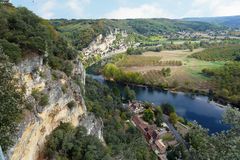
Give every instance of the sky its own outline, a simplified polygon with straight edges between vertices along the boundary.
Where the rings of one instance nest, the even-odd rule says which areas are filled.
[[[174,18],[197,17],[226,16],[240,15],[240,0],[12,0],[11,2],[18,7],[22,6],[26,7],[31,10],[38,15],[44,18],[49,19],[57,18],[76,19],[87,19],[110,18],[118,19],[135,18]]]

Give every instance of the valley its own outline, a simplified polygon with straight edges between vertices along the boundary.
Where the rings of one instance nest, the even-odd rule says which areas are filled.
[[[27,2],[0,0],[0,132],[0,160],[158,160],[173,160],[177,159],[188,160],[234,160],[240,159],[240,125],[240,33],[239,16],[204,18],[180,18],[176,19],[162,18],[133,18],[119,19],[115,13],[117,19],[103,18],[92,18],[89,13],[89,19],[80,17],[84,15],[78,5],[80,4],[88,10],[94,11],[88,5],[93,1],[72,1],[62,2],[52,1],[42,6],[49,12],[42,17],[38,16],[40,12],[39,2],[33,1],[31,5]],[[103,3],[93,9],[103,8],[108,6]],[[79,14],[75,19],[76,9]],[[63,10],[66,6],[70,9]],[[60,7],[62,3],[68,3]]]

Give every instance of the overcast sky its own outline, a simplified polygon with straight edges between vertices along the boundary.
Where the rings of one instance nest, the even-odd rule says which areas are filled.
[[[131,18],[177,18],[190,17],[221,16],[240,15],[240,0],[12,0],[11,2],[16,6],[24,6],[31,10],[38,15],[44,18],[50,19],[53,18],[65,18],[70,19],[77,18],[75,19],[90,18],[114,18],[118,19]]]

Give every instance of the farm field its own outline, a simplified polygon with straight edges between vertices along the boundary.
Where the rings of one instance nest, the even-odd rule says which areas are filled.
[[[213,87],[209,81],[209,79],[201,74],[202,69],[206,68],[210,68],[210,69],[219,67],[223,66],[225,62],[218,61],[212,62],[204,61],[188,57],[194,53],[203,51],[203,49],[197,49],[192,52],[188,50],[163,51],[161,52],[146,52],[142,55],[135,55],[133,56],[129,55],[124,58],[116,63],[117,66],[121,68],[125,71],[133,72],[137,72],[141,73],[144,77],[145,81],[150,84],[155,85],[161,84],[163,83],[169,86],[189,88],[194,89],[203,90],[207,90]],[[162,77],[161,70],[164,68],[171,68],[171,75],[167,77]]]

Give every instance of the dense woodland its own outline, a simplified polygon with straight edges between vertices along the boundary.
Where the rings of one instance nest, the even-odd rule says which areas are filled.
[[[191,130],[187,138],[187,139],[190,144],[190,150],[192,158],[192,159],[197,160],[205,159],[214,160],[222,160],[239,159],[240,157],[240,142],[239,138],[240,124],[240,113],[238,109],[228,108],[224,116],[224,123],[229,124],[230,124],[232,128],[229,131],[220,133],[213,135],[209,135],[207,130],[202,128],[198,125],[195,125]]]
[[[94,80],[87,78],[86,85],[86,94],[85,99],[88,111],[93,113],[97,116],[102,118],[104,123],[103,134],[105,140],[109,151],[112,157],[127,159],[131,160],[136,159],[140,160],[149,159],[156,159],[155,155],[150,151],[146,143],[144,138],[141,134],[136,127],[135,127],[130,123],[126,121],[130,119],[131,113],[122,107],[121,93],[116,87],[110,88]],[[131,99],[131,90],[129,94],[129,90],[125,89],[126,91],[125,96]]]
[[[49,55],[45,60],[53,69],[62,70],[68,74],[71,72],[72,64],[71,60],[75,59],[78,53],[74,49],[69,46],[67,42],[64,38],[60,36],[54,28],[47,20],[43,20],[27,9],[22,7],[18,8],[13,7],[11,4],[4,5],[0,4],[0,45],[4,53],[9,57],[9,61],[16,63],[20,62],[22,60],[26,57],[36,54],[43,55]]]
[[[229,100],[236,105],[240,106],[240,63],[238,62],[233,62],[229,63],[226,63],[223,67],[215,69],[209,70],[211,69],[204,69],[202,73],[209,77],[210,77],[213,84],[214,84],[216,88],[217,89],[213,91],[215,92],[217,97],[224,98],[228,99]]]
[[[77,50],[80,50],[87,46],[100,33],[105,34],[109,31],[109,27],[118,28],[139,34],[138,36],[133,36],[134,41],[145,41],[142,35],[147,36],[155,34],[181,31],[185,30],[190,31],[217,30],[222,28],[208,23],[196,22],[188,22],[164,19],[110,20],[51,20],[57,30],[46,20],[41,19],[30,11],[23,7],[15,8],[10,4],[4,5],[0,4],[0,112],[0,144],[4,152],[14,144],[14,137],[18,131],[17,127],[23,116],[22,111],[28,106],[23,98],[24,87],[20,89],[16,87],[16,81],[13,76],[12,66],[31,56],[38,55],[45,55],[44,63],[53,69],[63,71],[70,76],[73,68],[73,61],[77,58],[78,54]],[[81,127],[75,128],[69,124],[62,124],[48,136],[44,152],[45,157],[56,159],[109,159],[114,158],[118,159],[141,160],[149,159],[153,160],[158,158],[149,150],[144,138],[137,129],[128,121],[132,115],[125,109],[122,106],[123,99],[127,101],[135,99],[135,93],[128,87],[125,88],[125,93],[122,95],[116,87],[110,88],[87,77],[86,84],[85,100],[87,108],[89,112],[93,112],[96,116],[102,118],[104,123],[103,134],[106,143],[106,147],[95,137],[86,134],[86,129]],[[232,125],[232,129],[225,133],[209,136],[206,130],[196,125],[190,132],[187,139],[191,146],[190,150],[193,159],[224,159],[235,159],[240,157],[239,149],[240,115],[238,110],[230,109],[226,112],[225,122]],[[215,90],[210,92],[216,96],[229,100],[235,104],[240,104],[240,57],[240,50],[239,46],[233,45],[211,48],[199,53],[194,54],[193,58],[210,61],[236,61],[227,63],[222,67],[217,69],[204,69],[203,74],[211,79]],[[113,79],[119,81],[141,84],[145,83],[143,78],[140,74],[124,72],[113,64],[105,65],[103,72],[108,79]],[[161,117],[162,112],[169,115],[172,123],[176,122],[177,117],[172,106],[165,104],[154,113],[150,108],[144,113],[144,119],[151,123],[155,117]],[[192,49],[200,47],[210,47],[213,45],[207,42],[193,43],[186,42],[182,45],[172,44],[166,44],[160,47],[149,47],[148,50],[157,51],[164,49]],[[39,99],[39,103],[46,105],[48,102],[48,97],[39,93],[33,93],[36,99]],[[127,54],[141,54],[142,50],[137,50],[130,48]],[[168,68],[160,72],[167,77],[172,73]],[[160,118],[157,118],[157,125],[161,124]],[[140,44],[146,47],[152,44]],[[65,37],[61,36],[57,31],[61,32]],[[179,153],[177,148],[175,154]],[[70,107],[75,104],[69,104]]]
[[[107,148],[103,146],[102,142],[97,138],[95,136],[87,135],[87,131],[84,127],[80,127],[74,128],[71,124],[67,123],[63,123],[58,127],[47,137],[47,141],[45,146],[44,153],[45,158],[51,159],[72,160],[106,160],[110,159],[109,150],[107,150]]]

